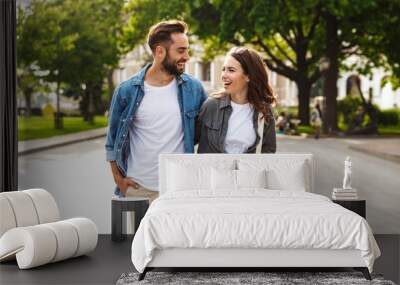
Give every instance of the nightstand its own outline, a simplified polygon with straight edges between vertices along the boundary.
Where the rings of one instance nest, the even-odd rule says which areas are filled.
[[[338,204],[347,209],[352,211],[356,213],[364,218],[366,218],[366,200],[356,199],[358,200],[332,200],[333,202]]]
[[[135,211],[135,231],[138,229],[139,225],[147,210],[149,206],[149,199],[144,197],[112,197],[111,209],[112,207],[111,216],[112,224],[111,237],[112,241],[122,241],[126,238],[126,234],[123,234],[123,222],[127,223],[123,219],[123,212]]]

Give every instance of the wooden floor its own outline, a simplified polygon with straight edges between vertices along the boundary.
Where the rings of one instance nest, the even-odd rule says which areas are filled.
[[[98,245],[95,251],[88,255],[55,263],[32,269],[26,270],[19,270],[16,262],[9,262],[0,264],[0,285],[17,284],[115,284],[122,273],[130,272],[134,271],[130,256],[131,242],[131,238],[119,243],[112,242],[109,235],[100,235]],[[393,281],[399,284],[400,265],[399,261],[400,255],[400,235],[377,235],[375,236],[383,255],[375,262],[374,272],[383,274],[385,278]]]
[[[17,284],[96,284],[115,284],[122,273],[135,271],[130,257],[131,245],[131,240],[126,240],[119,243],[112,242],[110,235],[99,235],[97,249],[88,255],[62,261],[27,270],[19,270],[16,262],[9,262],[0,264],[0,285]]]

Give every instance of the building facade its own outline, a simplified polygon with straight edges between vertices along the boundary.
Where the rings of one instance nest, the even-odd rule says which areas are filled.
[[[186,66],[185,72],[202,81],[204,87],[209,94],[218,90],[222,89],[222,83],[221,76],[224,56],[217,56],[211,61],[204,61],[201,56],[203,52],[201,46],[195,45],[191,47],[193,54]],[[371,78],[361,75],[357,75],[360,79],[360,88],[366,98],[368,99],[369,90],[372,89],[372,97],[373,103],[378,105],[381,109],[396,108],[400,106],[400,89],[393,91],[390,84],[381,87],[382,79],[386,76],[383,69],[375,69]],[[145,64],[152,61],[151,53],[143,46],[139,46],[124,57],[120,61],[119,67],[114,72],[113,78],[115,85],[129,78],[139,71]],[[296,83],[272,71],[269,70],[270,82],[278,100],[278,105],[284,107],[298,106],[297,88]],[[338,99],[344,98],[348,91],[349,77],[356,75],[352,72],[342,72],[337,83],[338,89]],[[349,62],[356,60],[350,57]]]

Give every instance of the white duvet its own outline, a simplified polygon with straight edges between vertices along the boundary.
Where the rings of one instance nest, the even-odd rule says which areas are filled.
[[[176,248],[247,248],[338,249],[359,249],[367,267],[371,273],[374,261],[381,254],[368,223],[360,216],[334,203],[324,196],[305,192],[291,191],[280,191],[249,189],[232,192],[218,193],[218,197],[203,192],[200,196],[197,191],[172,192],[166,194],[154,201],[143,219],[134,238],[132,246],[132,261],[136,269],[141,273],[152,258],[155,249]]]

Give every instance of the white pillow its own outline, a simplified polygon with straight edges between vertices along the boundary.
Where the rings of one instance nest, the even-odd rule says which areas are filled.
[[[311,172],[309,160],[298,160],[289,158],[285,159],[273,159],[273,157],[263,158],[253,158],[255,159],[238,160],[238,170],[245,170],[256,171],[262,169],[266,169],[267,183],[267,188],[273,190],[303,191],[311,191],[311,183],[310,178]]]
[[[293,164],[291,168],[287,169],[271,169],[267,170],[267,182],[268,180],[267,187],[269,189],[276,190],[299,191],[307,191],[308,187],[307,176],[307,166],[303,161],[303,163]]]
[[[212,190],[211,179],[212,173],[211,168],[219,169],[223,169],[227,171],[234,169],[236,164],[235,160],[220,159],[216,160],[192,160],[185,158],[187,159],[179,159],[168,162],[167,167],[166,187],[167,191],[175,191],[198,190]]]
[[[167,183],[167,189],[170,191],[181,191],[197,189],[211,189],[211,168],[206,166],[194,165],[188,166],[184,164],[170,162],[169,165]]]
[[[267,180],[266,171],[267,170],[264,169],[260,170],[238,170],[236,171],[237,179],[237,187],[240,188],[267,188]]]
[[[236,190],[236,170],[226,169],[219,169],[212,167],[211,172],[211,189],[215,191],[216,190],[220,190],[222,189],[232,191],[232,190]]]

